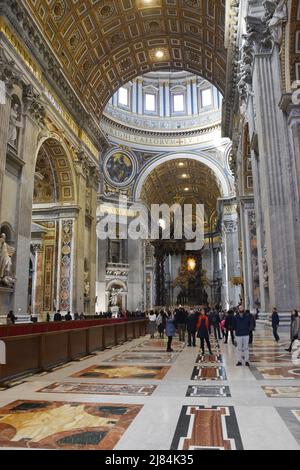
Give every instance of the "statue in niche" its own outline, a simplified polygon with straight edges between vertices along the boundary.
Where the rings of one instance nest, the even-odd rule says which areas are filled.
[[[8,139],[8,143],[15,148],[17,148],[18,138],[18,128],[22,127],[20,120],[20,107],[18,103],[14,102],[12,105],[11,109],[9,125]]]
[[[262,259],[263,271],[264,287],[267,288],[269,287],[269,274],[268,267],[267,254],[267,250],[265,246],[264,250],[264,254]]]
[[[90,295],[90,287],[89,276],[89,272],[87,271],[85,271],[84,276],[84,295],[85,297],[89,297]]]
[[[15,249],[9,246],[6,242],[6,235],[2,232],[0,239],[0,281],[2,285],[9,287],[13,287],[16,281],[12,274],[12,261],[11,259],[15,252]]]
[[[110,295],[109,301],[111,306],[115,307],[118,306],[119,301],[120,297],[119,297],[123,290],[122,288],[118,289],[113,288]]]

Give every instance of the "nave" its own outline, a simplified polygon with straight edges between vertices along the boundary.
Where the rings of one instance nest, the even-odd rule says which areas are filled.
[[[212,338],[213,356],[201,357],[198,343],[196,348],[189,348],[175,338],[173,344],[174,353],[166,353],[166,340],[156,338],[151,340],[148,335],[56,368],[3,386],[0,393],[0,448],[14,449],[123,450],[194,450],[198,449],[247,450],[300,450],[300,365],[295,356],[285,352],[289,339],[288,332],[280,331],[280,343],[275,343],[270,329],[261,323],[256,331],[250,353],[251,368],[236,367],[236,348],[230,343],[226,345],[220,340],[220,345]]]

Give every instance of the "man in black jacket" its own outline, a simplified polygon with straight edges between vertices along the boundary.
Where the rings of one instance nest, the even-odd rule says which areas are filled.
[[[278,329],[280,322],[279,316],[276,308],[273,309],[272,318],[272,325],[274,338],[276,342],[279,342],[280,338],[278,334]]]
[[[196,335],[197,329],[198,315],[195,311],[191,310],[186,320],[188,336],[188,346],[191,347],[191,346],[196,347]]]
[[[234,319],[233,324],[233,328],[236,334],[237,348],[237,357],[238,359],[237,366],[242,366],[243,356],[244,354],[245,364],[248,368],[250,366],[249,361],[249,342],[250,328],[251,324],[249,315],[245,313],[243,306],[239,306],[239,310]]]
[[[186,322],[187,315],[186,312],[183,307],[180,306],[179,309],[176,310],[174,318],[174,323],[178,331],[179,337],[179,341],[185,342]]]
[[[216,307],[216,309],[211,311],[209,314],[208,319],[209,317],[209,322],[210,334],[211,332],[211,327],[213,327],[215,339],[218,340],[218,339],[221,340],[222,339],[221,335],[220,326],[220,322],[221,322],[218,310],[218,307]]]

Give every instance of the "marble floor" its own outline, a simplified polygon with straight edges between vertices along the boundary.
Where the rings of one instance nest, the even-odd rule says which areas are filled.
[[[199,346],[190,348],[176,340],[173,354],[166,353],[166,340],[143,338],[106,351],[94,354],[82,361],[75,361],[63,367],[57,367],[48,372],[29,376],[11,383],[0,384],[0,447],[8,449],[25,449],[144,450],[300,450],[300,362],[284,351],[288,341],[288,333],[281,332],[281,343],[276,345],[273,340],[271,330],[260,324],[255,334],[254,344],[251,350],[252,363],[250,368],[236,366],[236,348],[230,344],[226,345],[221,341],[219,346],[212,337],[213,355],[200,356]]]

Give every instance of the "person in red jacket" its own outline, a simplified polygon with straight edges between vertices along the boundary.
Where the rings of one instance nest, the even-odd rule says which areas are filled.
[[[206,342],[209,352],[210,355],[212,355],[211,346],[209,338],[209,320],[204,309],[201,309],[200,314],[197,325],[197,329],[198,333],[197,332],[197,337],[200,338],[202,354],[205,355],[205,342]]]

